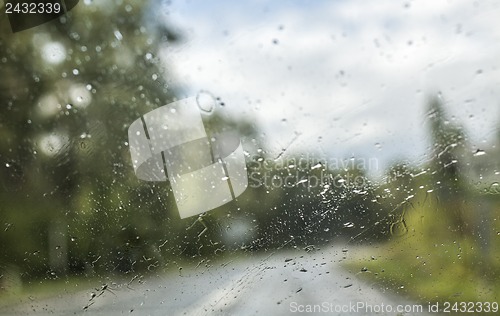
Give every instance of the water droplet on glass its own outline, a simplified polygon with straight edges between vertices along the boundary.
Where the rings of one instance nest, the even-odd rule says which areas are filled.
[[[321,163],[317,163],[317,164],[311,167],[312,170],[317,169],[322,167],[322,164]]]
[[[196,101],[198,106],[203,112],[210,113],[215,109],[216,104],[216,100],[214,96],[210,93],[206,91],[201,91],[197,94],[196,99]]]
[[[475,153],[472,155],[476,157],[479,156],[485,155],[487,153],[483,150],[477,149]]]
[[[114,34],[116,39],[120,41],[123,39],[123,36],[120,31],[116,30],[115,29]]]

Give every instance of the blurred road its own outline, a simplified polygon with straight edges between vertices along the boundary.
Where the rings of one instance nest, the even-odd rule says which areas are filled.
[[[0,314],[6,315],[134,315],[297,315],[302,311],[308,315],[326,314],[331,315],[423,315],[418,312],[397,312],[398,305],[410,303],[388,293],[382,293],[378,287],[358,280],[356,276],[345,271],[339,264],[345,255],[341,248],[334,247],[307,252],[303,250],[278,252],[273,254],[242,257],[228,262],[207,267],[203,262],[197,267],[181,269],[179,273],[141,280],[133,279],[118,285],[109,285],[107,289],[93,289],[43,300],[34,299],[29,303],[1,308]],[[424,313],[428,306],[423,306]]]

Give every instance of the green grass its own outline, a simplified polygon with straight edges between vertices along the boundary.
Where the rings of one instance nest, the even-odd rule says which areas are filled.
[[[490,243],[486,249],[481,249],[481,241],[473,234],[468,234],[454,230],[452,219],[445,212],[436,205],[430,202],[417,204],[418,206],[407,212],[405,219],[409,230],[404,236],[394,237],[386,243],[370,249],[364,249],[357,253],[353,253],[344,264],[347,269],[359,275],[362,279],[379,284],[386,288],[420,302],[447,302],[479,301],[500,302],[500,245],[498,209],[494,212],[493,221],[486,224],[490,235]]]
[[[0,292],[0,307],[2,307],[14,304],[20,304],[32,301],[53,297],[64,294],[70,294],[87,290],[102,284],[102,279],[93,278],[75,277],[74,276],[62,279],[33,281],[23,284],[16,288],[7,290]]]
[[[378,250],[345,262],[344,266],[349,270],[357,274],[365,280],[378,283],[387,288],[391,289],[395,292],[411,298],[420,302],[426,302],[447,301],[451,302],[466,301],[498,301],[500,297],[500,284],[498,280],[498,275],[494,276],[490,272],[472,269],[462,262],[441,257],[435,260],[394,254],[394,250],[379,248]],[[372,260],[372,256],[377,259]]]

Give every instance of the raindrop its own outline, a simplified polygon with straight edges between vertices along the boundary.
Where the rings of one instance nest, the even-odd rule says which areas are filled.
[[[197,94],[196,99],[197,104],[200,109],[201,110],[206,113],[210,113],[214,111],[216,103],[216,99],[215,98],[210,92],[204,91],[202,90]]]
[[[120,31],[116,30],[115,29],[114,34],[115,38],[120,41],[123,39],[123,36]]]
[[[472,155],[476,157],[478,156],[482,156],[486,154],[487,153],[483,150],[479,149],[477,149],[475,153]]]
[[[60,43],[58,42],[49,42],[44,45],[41,50],[43,59],[48,62],[54,64],[58,64],[62,62],[66,57],[66,50],[64,46]]]
[[[405,220],[400,220],[396,222],[391,224],[390,229],[390,233],[393,235],[398,237],[406,235],[408,232],[408,228],[406,224]]]
[[[500,193],[500,186],[499,188],[500,184],[497,182],[493,182],[490,186],[489,188],[489,192],[492,193]]]
[[[304,183],[308,181],[308,179],[303,179],[299,181],[295,184],[298,185]]]

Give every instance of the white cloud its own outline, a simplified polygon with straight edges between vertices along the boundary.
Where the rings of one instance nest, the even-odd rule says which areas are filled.
[[[197,2],[170,7],[175,23],[189,30],[186,44],[165,50],[164,58],[175,70],[188,95],[203,89],[223,98],[235,114],[255,116],[266,132],[268,145],[273,152],[278,152],[295,137],[295,132],[302,134],[293,146],[315,147],[320,136],[322,150],[329,154],[343,156],[354,154],[376,155],[386,160],[392,157],[423,155],[425,147],[424,104],[430,92],[442,91],[450,113],[462,120],[475,140],[490,132],[499,121],[500,83],[499,63],[500,49],[499,5],[491,1],[475,5],[469,1],[409,1],[409,7],[403,2],[387,0],[374,2],[358,1],[317,2],[309,6],[286,2],[254,2],[250,4],[227,2],[220,6],[207,8]],[[385,144],[381,150],[374,143]]]

